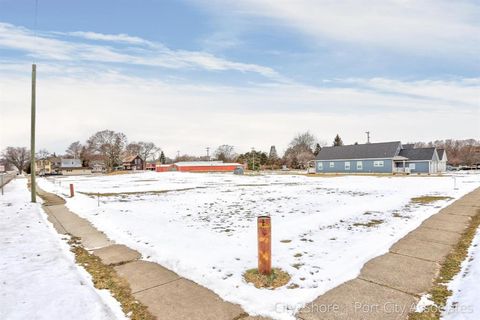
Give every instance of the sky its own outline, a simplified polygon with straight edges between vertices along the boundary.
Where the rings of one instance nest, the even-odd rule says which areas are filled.
[[[337,132],[346,144],[366,142],[366,131],[370,131],[372,142],[399,140],[405,142],[445,139],[480,138],[480,0],[343,0],[223,0],[120,0],[84,1],[39,0],[35,11],[35,0],[0,0],[0,149],[10,146],[28,146],[30,134],[31,64],[37,63],[37,148],[62,154],[72,141],[84,141],[97,131],[108,129],[125,133],[130,141],[151,141],[164,150],[167,156],[174,157],[178,151],[183,154],[204,155],[207,147],[213,149],[222,144],[232,144],[238,153],[254,149],[267,151],[274,144],[281,153],[296,134],[309,131],[324,143],[331,144]]]

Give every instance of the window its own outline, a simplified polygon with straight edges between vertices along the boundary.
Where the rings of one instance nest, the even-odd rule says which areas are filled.
[[[317,169],[319,170],[323,170],[323,162],[318,162],[317,165]]]
[[[350,170],[350,162],[345,162],[345,170]]]
[[[375,166],[373,167],[384,167],[384,161],[374,161],[373,165]]]
[[[329,165],[330,168],[334,168],[335,164],[334,162],[330,162]]]
[[[410,163],[408,167],[409,167],[410,170],[415,170],[415,163]]]
[[[356,166],[357,164],[357,170],[363,170],[363,162],[361,161],[357,161]]]

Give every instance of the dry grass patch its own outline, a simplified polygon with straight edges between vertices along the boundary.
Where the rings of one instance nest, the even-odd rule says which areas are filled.
[[[384,220],[378,219],[373,219],[367,222],[363,223],[357,222],[359,223],[353,223],[353,226],[358,227],[367,227],[369,228],[374,227],[383,223],[384,223]]]
[[[441,311],[445,308],[448,297],[453,293],[448,289],[447,285],[461,270],[461,264],[467,257],[469,249],[477,231],[480,226],[480,211],[479,209],[477,215],[473,217],[468,227],[462,235],[459,241],[447,257],[445,261],[442,265],[438,276],[434,281],[434,286],[429,292],[435,305],[428,307],[421,313],[414,312],[409,314],[409,320],[436,320],[440,319]]]
[[[292,264],[292,268],[293,267],[297,269],[300,269],[304,264],[305,263],[296,263]]]
[[[442,200],[450,200],[453,198],[446,196],[423,196],[419,197],[415,197],[411,199],[411,202],[417,204],[427,204]]]
[[[147,307],[139,302],[135,299],[127,282],[117,274],[113,266],[109,266],[102,263],[100,258],[90,253],[81,246],[78,238],[73,237],[68,241],[71,247],[71,251],[75,254],[76,261],[92,276],[92,280],[96,288],[109,290],[114,298],[120,302],[123,312],[128,315],[130,320],[152,320],[156,319],[147,309]]]
[[[105,175],[111,176],[113,175],[117,175],[130,174],[134,171],[120,170],[116,170],[118,171],[114,171],[106,173]]]
[[[274,289],[286,285],[291,279],[290,275],[286,272],[278,268],[272,268],[272,271],[270,275],[263,275],[258,272],[258,269],[250,269],[246,271],[243,275],[246,282],[251,283],[257,288],[261,288]]]

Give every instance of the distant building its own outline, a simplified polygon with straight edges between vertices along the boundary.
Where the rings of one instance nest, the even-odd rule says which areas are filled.
[[[59,170],[62,175],[88,175],[92,174],[92,168],[88,167],[83,167],[82,165],[82,161],[79,159],[61,159],[61,166]]]
[[[61,168],[75,168],[82,167],[82,161],[79,159],[63,159],[62,157],[61,162]]]
[[[157,172],[177,171],[184,172],[232,172],[236,169],[243,166],[238,163],[224,163],[221,161],[191,161],[189,162],[178,162],[173,164],[163,165],[158,164],[156,167]]]
[[[91,175],[92,173],[92,168],[86,167],[75,167],[77,168],[72,167],[70,168],[61,168],[60,172],[61,174],[66,176],[75,175]]]
[[[46,159],[42,159],[40,160],[36,160],[35,163],[35,171],[37,175],[51,175],[53,172],[52,166],[52,162],[50,160]]]
[[[61,159],[60,157],[52,156],[47,159],[50,161],[51,165],[52,174],[58,174],[60,173],[61,163]]]
[[[177,171],[173,164],[158,164],[157,162],[155,171],[158,172],[164,172],[173,171]]]
[[[143,170],[144,168],[144,160],[138,155],[134,156],[132,156],[126,157],[123,161],[123,169],[126,170]]]
[[[155,171],[156,169],[156,162],[154,161],[150,161],[148,162],[147,162],[145,166],[145,170],[150,171]]]
[[[318,173],[433,173],[442,172],[447,169],[441,163],[436,148],[416,148],[412,145],[402,145],[400,141],[373,143],[353,145],[326,147],[322,148],[315,160],[315,171]],[[446,155],[443,151],[445,158],[446,160]]]
[[[106,166],[104,162],[105,161],[99,160],[93,160],[91,161],[90,162],[90,166],[92,169],[92,173],[101,173],[106,172]]]

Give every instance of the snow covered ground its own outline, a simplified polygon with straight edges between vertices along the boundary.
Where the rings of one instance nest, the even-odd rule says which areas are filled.
[[[295,175],[236,176],[229,174],[159,173],[147,172],[127,175],[86,177],[61,177],[39,180],[41,188],[67,196],[69,183],[74,183],[77,194],[73,199],[67,198],[67,205],[75,212],[86,218],[116,242],[125,244],[141,252],[146,259],[157,262],[214,291],[224,299],[241,305],[247,312],[279,319],[293,319],[293,314],[302,306],[328,290],[357,276],[362,266],[369,260],[388,251],[390,246],[442,207],[480,186],[480,174],[456,174],[456,191],[453,177],[386,177],[364,176],[314,177]],[[272,215],[273,266],[289,271],[292,278],[287,286],[274,290],[258,289],[242,280],[242,272],[257,265],[256,216],[266,214]],[[448,196],[452,199],[439,201],[429,205],[411,204],[411,198],[424,195]],[[96,193],[103,194],[97,203]]]
[[[5,193],[0,199],[0,319],[8,320],[15,319],[67,319],[84,320],[126,319],[121,310],[118,302],[112,297],[108,291],[95,289],[87,272],[75,264],[74,257],[66,243],[60,240],[59,236],[45,217],[39,204],[30,203],[30,195],[27,189],[27,182],[25,178],[18,178],[5,186]]]
[[[442,316],[442,320],[476,320],[480,319],[480,307],[479,303],[480,299],[480,230],[479,228],[470,248],[467,259],[463,262],[461,271],[448,285],[449,289],[453,292],[452,296],[448,299],[446,309]]]

